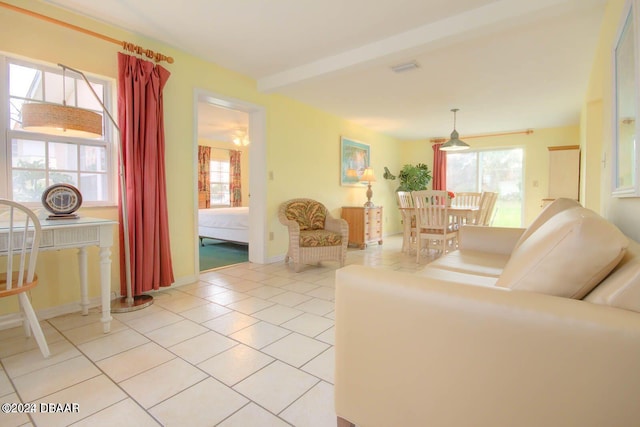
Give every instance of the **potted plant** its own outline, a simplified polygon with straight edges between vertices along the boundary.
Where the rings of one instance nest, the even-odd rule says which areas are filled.
[[[398,174],[398,179],[400,180],[400,184],[396,191],[413,191],[426,190],[428,185],[432,179],[431,172],[428,166],[419,162],[417,165],[405,164]],[[389,169],[385,166],[383,177],[389,180],[395,180],[396,176],[390,173]]]

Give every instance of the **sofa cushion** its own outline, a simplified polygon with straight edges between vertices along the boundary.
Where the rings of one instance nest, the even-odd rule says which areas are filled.
[[[429,264],[429,268],[436,268],[444,270],[497,278],[501,275],[504,267],[507,263],[509,259],[509,255],[499,254],[470,250],[457,250],[447,254],[447,255],[439,258]]]
[[[548,205],[534,220],[524,232],[515,245],[514,250],[518,248],[524,241],[542,225],[558,213],[568,209],[581,206],[580,203],[573,199],[565,198],[558,198]]]
[[[285,212],[287,219],[296,221],[299,225],[301,230],[315,230],[324,229],[324,225],[326,217],[326,208],[321,203],[313,201],[297,201],[289,204]]]
[[[640,312],[640,244],[630,239],[629,246],[623,258],[610,274],[594,289],[584,299],[585,301]]]
[[[595,287],[618,263],[622,259],[629,241],[618,228],[590,210],[580,207],[575,207],[556,214],[536,230],[514,251],[496,285],[513,289],[529,291],[565,297],[580,299]]]

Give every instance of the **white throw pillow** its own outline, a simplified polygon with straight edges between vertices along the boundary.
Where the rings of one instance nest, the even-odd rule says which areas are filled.
[[[543,224],[528,237],[513,253],[496,284],[498,286],[565,297],[580,299],[594,288],[618,263],[622,258],[628,245],[628,240],[618,228],[590,210],[580,207],[576,207],[558,213]]]

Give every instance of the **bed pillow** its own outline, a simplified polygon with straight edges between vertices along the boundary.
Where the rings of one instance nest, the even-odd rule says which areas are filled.
[[[299,225],[301,230],[315,230],[324,229],[324,227],[326,216],[326,208],[321,203],[313,201],[297,201],[289,204],[286,210],[286,215],[287,219],[296,221]]]
[[[496,284],[498,286],[564,297],[580,299],[594,288],[621,260],[628,245],[628,240],[618,228],[590,210],[580,207],[565,210],[555,215],[537,229],[512,254]]]
[[[542,225],[558,213],[568,209],[582,206],[576,200],[567,198],[558,198],[548,205],[534,220],[524,232],[515,245],[514,250],[518,248],[524,241]]]

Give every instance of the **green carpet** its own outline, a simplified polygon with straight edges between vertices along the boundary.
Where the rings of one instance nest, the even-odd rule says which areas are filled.
[[[211,239],[204,239],[204,246],[199,246],[200,271],[210,270],[216,268],[248,261],[248,245],[237,244]]]

